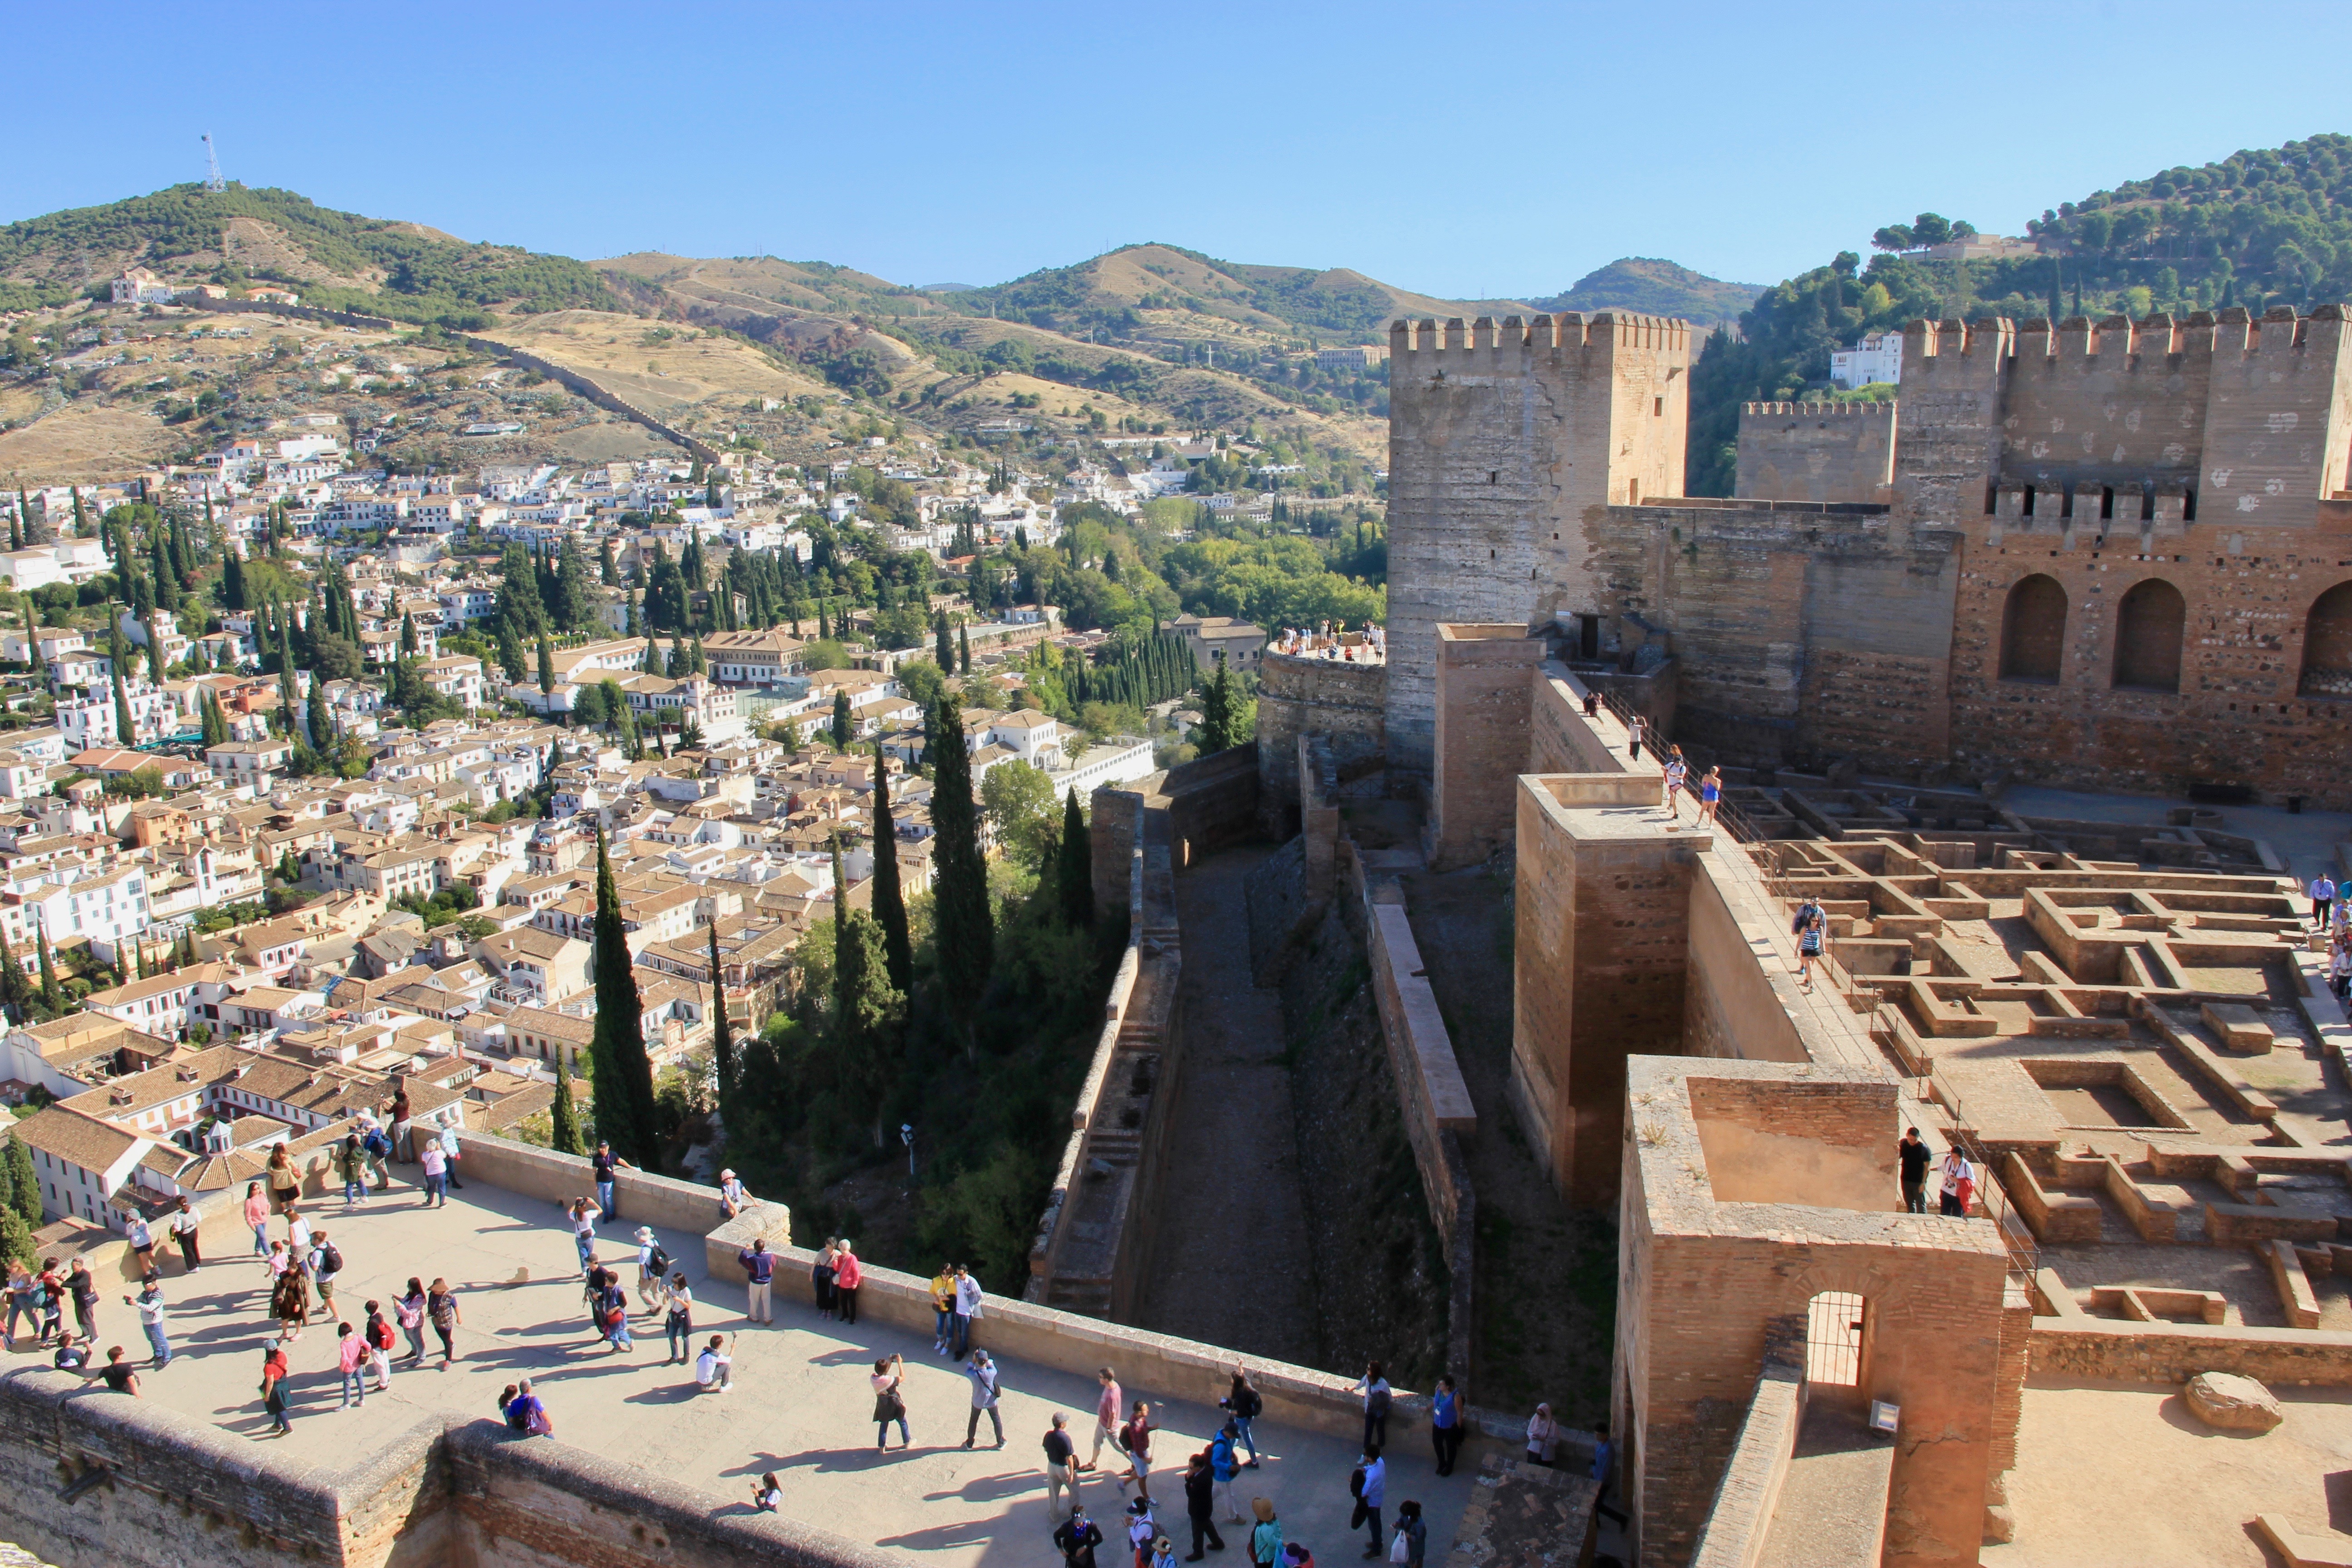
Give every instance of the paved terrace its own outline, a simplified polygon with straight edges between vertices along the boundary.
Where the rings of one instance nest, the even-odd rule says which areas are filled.
[[[909,1310],[927,1282],[869,1268],[860,1324],[828,1322],[807,1306],[809,1253],[785,1253],[772,1327],[747,1323],[743,1285],[710,1274],[709,1258],[725,1273],[739,1243],[674,1224],[656,1230],[696,1291],[698,1334],[739,1333],[732,1393],[698,1393],[688,1367],[666,1365],[659,1318],[637,1317],[635,1352],[611,1353],[587,1327],[572,1233],[557,1202],[488,1184],[478,1172],[503,1152],[469,1140],[467,1186],[443,1209],[425,1209],[405,1181],[346,1214],[338,1196],[306,1205],[345,1257],[337,1301],[356,1323],[370,1297],[389,1304],[409,1276],[447,1278],[460,1294],[459,1361],[444,1370],[429,1326],[424,1368],[395,1367],[391,1393],[340,1411],[333,1322],[317,1320],[292,1348],[292,1436],[273,1440],[255,1391],[263,1348],[272,1340],[262,1267],[236,1254],[184,1276],[174,1255],[164,1259],[173,1363],[142,1376],[144,1395],[299,1462],[347,1467],[395,1440],[427,1409],[488,1417],[503,1385],[529,1376],[549,1407],[560,1440],[709,1492],[714,1511],[749,1512],[748,1489],[763,1469],[779,1474],[788,1515],[855,1541],[954,1565],[1053,1561],[1038,1444],[1054,1411],[1065,1412],[1084,1452],[1097,1386],[1085,1369],[1099,1360],[1118,1367],[1130,1396],[1150,1399],[1164,1430],[1154,1446],[1160,1520],[1185,1550],[1181,1469],[1219,1422],[1203,1374],[1168,1404],[1144,1363],[1167,1366],[1171,1350],[1201,1375],[1225,1352],[992,1298],[974,1339],[985,1348],[1039,1328],[1078,1342],[1060,1369],[1002,1355],[1005,1447],[992,1451],[984,1417],[976,1450],[961,1450],[970,1390],[958,1367],[931,1352],[928,1317]],[[1347,1532],[1355,1427],[1332,1378],[1252,1363],[1271,1407],[1256,1426],[1265,1462],[1236,1489],[1273,1500],[1292,1540],[1304,1540],[1323,1562],[1352,1561],[1362,1546]],[[1476,1476],[1475,1456],[1450,1479],[1434,1478],[1424,1427],[1400,1410],[1387,1497],[1423,1501],[1433,1563],[1448,1551]],[[894,1351],[906,1355],[913,1447],[877,1453],[867,1377],[873,1359]],[[599,1252],[635,1290],[632,1193],[626,1184]],[[135,1315],[111,1290],[100,1310],[101,1341],[145,1354]],[[1110,1540],[1120,1540],[1122,1495],[1108,1479],[1082,1478],[1085,1500]],[[1320,1410],[1301,1421],[1282,1421],[1284,1377],[1314,1380]],[[1245,1547],[1229,1531],[1227,1563],[1246,1563]],[[207,1226],[215,1255],[232,1238]],[[9,1361],[46,1365],[28,1347]]]

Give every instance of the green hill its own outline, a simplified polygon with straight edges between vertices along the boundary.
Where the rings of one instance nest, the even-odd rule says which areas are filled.
[[[0,308],[56,305],[136,264],[175,280],[238,283],[263,278],[293,285],[312,303],[366,310],[404,321],[478,328],[495,306],[527,311],[614,306],[614,299],[598,274],[579,261],[505,246],[466,242],[415,224],[376,219],[324,208],[292,192],[233,185],[216,193],[191,184],[98,206],[67,210],[0,226],[0,287],[14,286]]]
[[[1861,335],[1916,319],[2002,315],[2021,319],[2190,312],[2238,304],[2259,314],[2277,304],[2304,309],[2352,297],[2352,138],[2330,132],[2271,149],[2243,151],[2198,167],[2177,166],[2064,203],[2025,226],[2042,246],[2040,254],[1976,261],[1927,260],[1922,253],[1874,255],[1865,269],[1853,250],[1764,291],[1740,319],[1742,341],[1711,338],[1694,372],[1686,488],[1694,495],[1729,494],[1741,401],[1793,397],[1827,382],[1830,353]],[[1944,220],[1925,213],[1907,228]],[[1900,241],[1891,224],[1881,237]]]
[[[1588,274],[1564,293],[1531,301],[1537,309],[1548,311],[1630,310],[1645,314],[1682,318],[1702,324],[1731,320],[1750,306],[1763,291],[1762,286],[1717,280],[1665,259],[1626,257]]]

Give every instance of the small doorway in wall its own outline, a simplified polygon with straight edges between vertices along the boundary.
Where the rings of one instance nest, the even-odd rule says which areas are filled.
[[[1593,660],[1599,657],[1600,634],[1600,616],[1586,614],[1578,616],[1579,630],[1579,657],[1585,660]]]
[[[1858,1292],[1823,1291],[1811,1300],[1808,1310],[1805,1377],[1816,1384],[1853,1387],[1859,1383],[1859,1368],[1865,1307]]]

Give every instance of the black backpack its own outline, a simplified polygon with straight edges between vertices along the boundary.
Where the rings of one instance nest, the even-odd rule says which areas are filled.
[[[1244,1419],[1255,1418],[1263,1410],[1263,1401],[1254,1387],[1245,1387],[1233,1395],[1232,1405],[1234,1416]]]
[[[343,1259],[339,1250],[331,1242],[321,1244],[321,1263],[323,1272],[330,1275],[339,1275],[343,1268]]]
[[[665,1249],[657,1244],[652,1249],[647,1261],[647,1266],[654,1274],[658,1276],[667,1274],[670,1268],[671,1261]]]

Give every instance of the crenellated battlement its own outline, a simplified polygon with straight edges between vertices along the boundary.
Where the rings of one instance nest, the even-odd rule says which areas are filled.
[[[1905,327],[1906,362],[1958,355],[1973,359],[1993,347],[2028,371],[2041,362],[2105,361],[2112,366],[2134,356],[2160,359],[2300,352],[2315,346],[2342,347],[2347,307],[2330,302],[2300,316],[2289,306],[2273,307],[2257,321],[2245,307],[2195,312],[2180,320],[2163,312],[2135,321],[2118,313],[2095,321],[2080,315],[2055,322],[2037,316],[2020,322],[2005,318],[1982,318],[1971,322],[1913,321]]]
[[[1744,403],[1740,410],[1743,418],[1812,417],[1876,419],[1892,423],[1897,416],[1898,403],[1890,400],[1883,402],[1865,401],[1846,403],[1795,402],[1767,401]]]
[[[1517,348],[1542,351],[1609,347],[1689,352],[1691,327],[1685,320],[1603,310],[1589,315],[1581,312],[1542,313],[1526,321],[1513,314],[1499,321],[1485,316],[1469,322],[1455,317],[1441,324],[1433,319],[1392,321],[1391,328],[1391,360],[1423,353]]]

